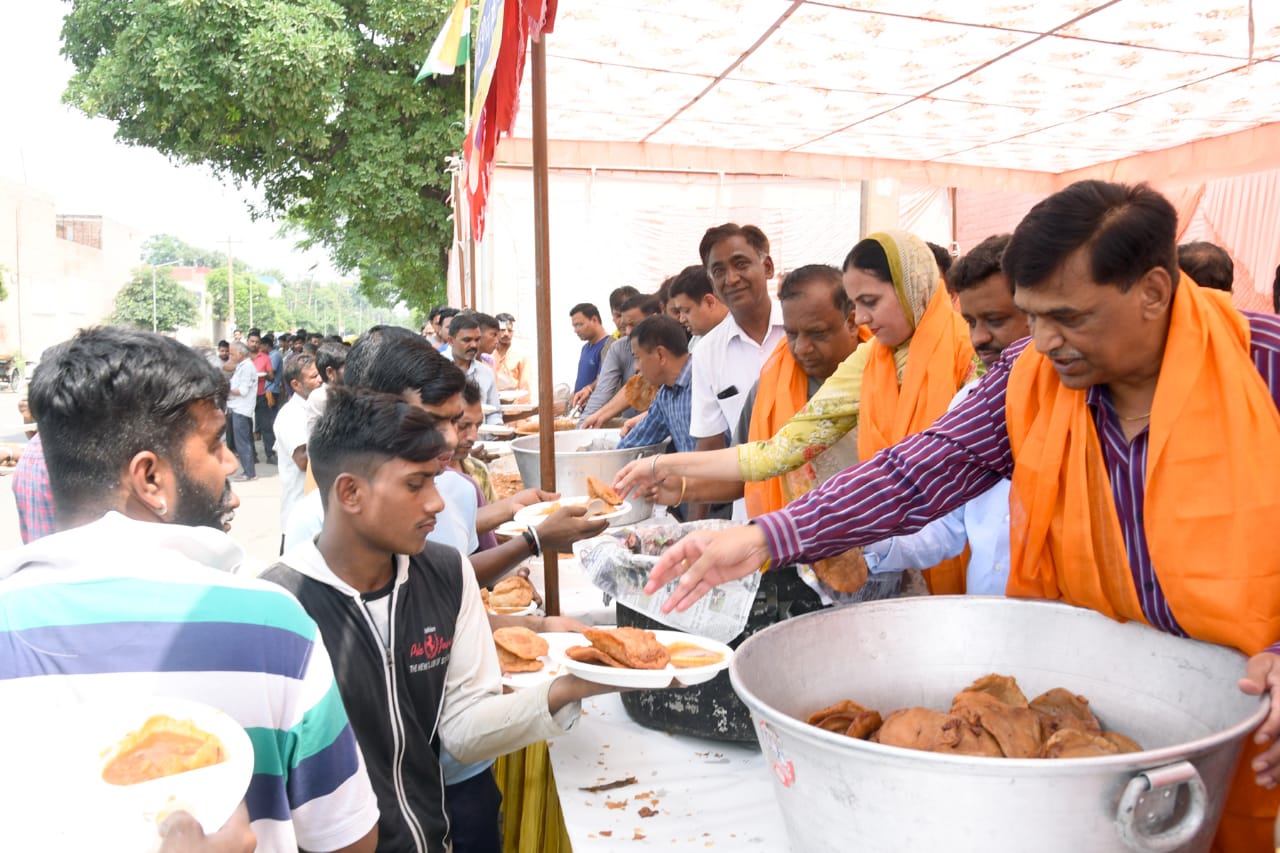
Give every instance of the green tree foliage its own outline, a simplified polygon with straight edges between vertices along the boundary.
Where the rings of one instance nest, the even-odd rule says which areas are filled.
[[[307,236],[303,243],[325,245],[340,270],[360,270],[360,289],[373,303],[386,306],[402,302],[416,308],[443,300],[448,250],[452,239],[446,159],[458,151],[463,133],[463,82],[461,74],[413,83],[413,78],[452,4],[450,0],[223,0],[211,3],[186,0],[75,0],[63,26],[63,52],[75,66],[64,99],[87,114],[115,120],[121,141],[153,148],[180,162],[205,164],[218,175],[262,189],[266,205],[254,213],[284,218]]]
[[[340,334],[344,336],[361,333],[373,325],[399,325],[413,328],[408,312],[372,304],[359,289],[348,284],[323,284],[309,281],[284,285],[283,299],[288,313],[295,320],[290,328],[302,328],[327,334]]]
[[[236,326],[244,331],[256,326],[264,331],[288,329],[292,321],[279,298],[271,296],[269,285],[259,279],[257,275],[236,269],[234,280],[234,309]],[[228,302],[227,271],[224,266],[210,271],[206,278],[206,290],[214,317],[219,320],[226,320],[228,316]],[[252,292],[252,304],[250,298]]]
[[[0,301],[6,300],[8,296],[6,280],[6,276],[8,272],[8,268],[0,263]]]
[[[150,236],[142,243],[142,256],[145,263],[152,264],[175,264],[181,266],[212,267],[224,266],[226,262],[225,253],[197,248],[172,235],[159,234]]]
[[[114,324],[149,330],[153,329],[153,300],[152,277],[153,269],[155,274],[154,308],[155,328],[162,333],[195,326],[199,321],[197,296],[175,281],[169,269],[146,266],[135,269],[130,280],[116,296],[111,320]]]

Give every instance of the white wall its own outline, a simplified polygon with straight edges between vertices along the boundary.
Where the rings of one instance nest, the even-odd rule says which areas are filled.
[[[860,184],[760,177],[554,170],[549,178],[553,375],[556,382],[572,383],[581,346],[570,326],[568,311],[576,302],[591,301],[600,309],[609,330],[608,295],[613,288],[627,284],[652,294],[666,277],[698,261],[697,246],[705,229],[729,221],[758,225],[770,238],[775,265],[780,272],[808,263],[823,262],[838,265],[859,237]],[[509,312],[517,317],[517,342],[535,356],[535,315],[532,177],[527,169],[500,168],[495,171],[487,216],[487,235],[479,251],[479,306],[489,313]]]

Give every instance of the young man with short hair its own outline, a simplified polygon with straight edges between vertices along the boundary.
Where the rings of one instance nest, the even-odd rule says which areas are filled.
[[[513,339],[515,318],[510,313],[499,313],[496,318],[499,323],[498,344],[494,352],[494,370],[499,391],[514,390],[522,390],[532,393],[533,373],[529,365],[528,357],[513,346]]]
[[[576,305],[569,311],[573,329],[578,338],[584,342],[579,359],[571,403],[572,407],[585,406],[593,390],[600,371],[604,354],[613,340],[604,330],[599,311],[594,304],[584,302]]]
[[[274,412],[271,403],[272,397],[266,385],[275,378],[274,369],[267,349],[257,327],[249,330],[246,340],[257,375],[257,388],[253,415],[254,431],[262,440],[267,463],[276,464],[274,447],[275,443],[273,430]],[[254,463],[258,461],[256,447],[251,444]]]
[[[704,266],[692,265],[682,270],[673,280],[669,292],[669,300],[677,312],[679,319],[691,334],[690,349],[721,322],[728,313],[728,308],[716,296]]]
[[[580,699],[613,690],[566,675],[511,694],[503,694],[495,648],[473,569],[456,550],[425,541],[444,505],[434,485],[449,450],[433,416],[402,398],[355,388],[336,390],[310,439],[310,454],[325,506],[324,526],[318,537],[291,550],[263,576],[289,589],[320,624],[320,632],[334,648],[334,670],[380,802],[380,840],[387,850],[414,849],[442,853],[451,845],[438,747],[466,763],[494,757],[566,731],[577,719]]]
[[[225,531],[239,501],[226,481],[237,465],[221,440],[225,381],[198,353],[161,334],[100,326],[47,350],[31,382],[31,406],[39,418],[60,532],[6,554],[0,565],[0,701],[7,715],[57,713],[80,701],[87,708],[115,706],[123,698],[178,697],[220,708],[252,734],[254,774],[244,795],[259,851],[373,851],[377,841],[377,804],[334,680],[329,656],[315,624],[293,598],[277,586],[235,573],[248,558]]]
[[[627,404],[625,386],[636,373],[632,349],[627,339],[633,328],[647,317],[661,314],[661,306],[657,296],[640,294],[626,300],[622,305],[618,317],[618,329],[622,335],[615,346],[610,346],[605,355],[595,387],[584,408],[584,416],[580,423],[582,429],[598,428],[614,417],[628,417],[638,413]]]
[[[494,370],[495,361],[493,355],[498,346],[501,329],[501,324],[497,318],[484,312],[474,312],[474,316],[480,325],[481,337],[479,344],[479,356],[481,361]]]

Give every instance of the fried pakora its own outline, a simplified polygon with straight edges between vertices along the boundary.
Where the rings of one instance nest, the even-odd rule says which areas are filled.
[[[576,660],[635,669],[664,669],[670,661],[670,655],[666,647],[659,643],[652,631],[628,627],[610,629],[588,628],[583,634],[599,652],[615,663],[611,664],[597,659],[588,660],[586,656],[595,654],[576,650],[584,647],[572,647],[565,651],[567,655]]]
[[[492,632],[502,671],[510,673],[540,671],[544,664],[538,658],[549,653],[549,646],[546,640],[530,629],[520,626],[510,626],[497,629]]]
[[[1042,745],[1041,715],[1027,706],[1024,697],[1020,706],[1005,702],[992,693],[973,690],[971,685],[969,690],[963,691],[954,698],[950,712],[972,724],[979,725],[991,735],[999,746],[1002,756],[1013,758],[1035,758],[1040,756]],[[1012,689],[1017,692],[1014,698],[1023,696],[1015,683]]]
[[[525,577],[514,575],[497,582],[486,597],[489,608],[496,611],[500,608],[510,608],[514,610],[520,610],[528,607],[535,599],[536,591],[532,584]]]
[[[593,499],[599,499],[612,508],[622,505],[623,500],[609,484],[593,476],[587,475],[586,480],[587,495]]]
[[[1076,729],[1091,734],[1101,734],[1102,727],[1089,708],[1088,700],[1063,688],[1054,688],[1032,699],[1029,706],[1042,715],[1046,739],[1061,729],[1068,728]]]
[[[1078,758],[1141,751],[1141,746],[1123,734],[1103,730],[1085,698],[1060,687],[1047,691],[1029,702],[1013,677],[991,674],[978,679],[954,697],[948,713],[918,706],[894,711],[879,722],[879,715],[848,699],[811,714],[807,722],[825,730],[897,747],[942,753],[1015,758]],[[872,727],[872,713],[877,725]]]
[[[838,734],[843,734],[849,737],[865,739],[874,733],[883,723],[879,712],[869,709],[849,700],[843,700],[811,715],[808,720],[810,724]]]
[[[579,662],[597,665],[622,668],[626,665],[611,657],[595,646],[574,646],[565,649],[565,655],[571,659]]]

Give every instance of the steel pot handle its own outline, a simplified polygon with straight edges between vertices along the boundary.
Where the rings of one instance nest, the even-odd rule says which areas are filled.
[[[1141,772],[1130,779],[1119,802],[1116,820],[1119,837],[1129,849],[1143,853],[1166,853],[1182,848],[1199,832],[1206,817],[1207,805],[1207,790],[1197,769],[1188,761],[1180,762]],[[1175,825],[1155,834],[1145,831],[1144,824],[1151,825],[1172,812],[1178,788],[1183,785],[1187,786],[1191,798],[1186,813]]]

